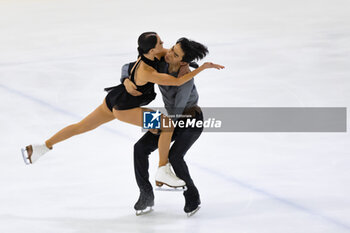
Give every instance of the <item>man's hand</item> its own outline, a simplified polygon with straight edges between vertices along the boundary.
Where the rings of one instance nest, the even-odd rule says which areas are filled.
[[[188,64],[186,65],[184,65],[180,66],[179,73],[178,72],[178,77],[184,76],[186,74],[190,72],[191,72],[191,71]]]
[[[142,95],[142,93],[138,91],[137,92],[137,88],[135,84],[128,78],[126,78],[123,83],[124,87],[125,85],[126,90],[130,95],[134,96],[138,96]]]

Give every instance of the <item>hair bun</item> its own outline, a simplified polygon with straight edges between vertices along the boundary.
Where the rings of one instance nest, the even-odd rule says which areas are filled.
[[[137,49],[139,54],[140,55],[144,53],[142,49],[143,48],[138,47]]]
[[[193,61],[189,63],[189,66],[193,68],[197,69],[199,66],[196,62]]]

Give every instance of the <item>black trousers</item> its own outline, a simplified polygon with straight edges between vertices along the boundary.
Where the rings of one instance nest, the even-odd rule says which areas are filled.
[[[188,191],[192,191],[198,193],[198,191],[191,177],[186,163],[184,159],[185,154],[199,137],[203,131],[203,127],[194,127],[182,128],[176,127],[173,134],[172,141],[175,141],[171,147],[169,153],[169,160],[177,176],[181,179],[185,181]],[[159,135],[155,135],[148,131],[134,145],[134,167],[136,179],[138,185],[141,192],[148,192],[152,191],[152,186],[149,180],[149,175],[148,171],[149,167],[149,162],[148,160],[150,153],[157,149],[158,145]],[[194,119],[199,120],[203,120],[203,114],[196,112],[195,116],[186,120]]]

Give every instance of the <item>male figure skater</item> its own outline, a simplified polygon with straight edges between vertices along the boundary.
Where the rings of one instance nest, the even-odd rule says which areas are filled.
[[[184,211],[190,216],[196,212],[200,207],[201,202],[199,193],[191,177],[186,163],[184,157],[186,153],[202,133],[203,127],[196,127],[180,128],[178,125],[175,129],[172,139],[174,142],[169,152],[169,160],[177,176],[186,182],[187,189],[183,194],[185,198],[185,202]],[[136,180],[140,190],[140,196],[134,207],[137,215],[143,213],[147,208],[151,208],[154,204],[154,197],[152,185],[149,181],[149,172],[148,174],[149,163],[148,158],[150,153],[157,149],[158,145],[159,136],[148,131],[134,144],[134,165]],[[197,105],[199,96],[193,79],[181,86],[159,86],[168,115],[175,121],[203,120],[203,115],[199,106]],[[201,44],[186,38],[180,38],[172,48],[167,51],[165,56],[159,62],[157,72],[167,73],[175,77],[179,77],[190,71],[188,65],[195,60],[204,58],[208,52],[207,47]],[[136,86],[128,79],[130,70],[134,63],[123,65],[121,80],[129,93],[136,96],[141,94],[136,90]],[[191,116],[186,118],[181,118],[181,115]]]

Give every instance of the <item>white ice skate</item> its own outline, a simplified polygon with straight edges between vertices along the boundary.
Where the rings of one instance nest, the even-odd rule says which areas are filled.
[[[170,163],[165,164],[167,165],[158,168],[156,175],[156,186],[158,186],[158,188],[157,190],[165,191],[184,191],[186,183],[182,180],[180,179],[172,172]],[[159,188],[164,185],[166,185],[170,187],[172,188],[170,189]],[[177,188],[181,188],[178,190],[177,189]]]
[[[21,149],[23,158],[26,165],[32,164],[38,160],[39,158],[50,150],[45,144],[40,144],[42,145],[30,145],[25,147],[27,148],[23,148]]]

